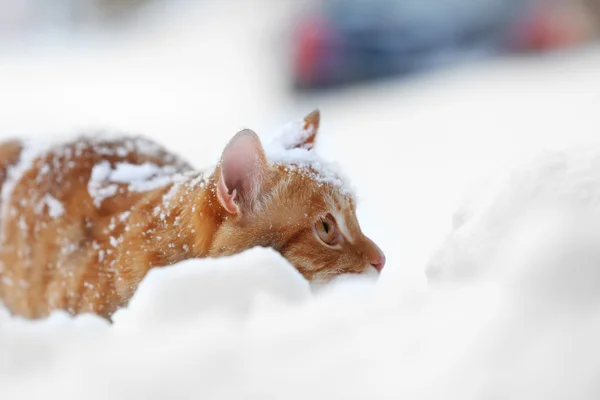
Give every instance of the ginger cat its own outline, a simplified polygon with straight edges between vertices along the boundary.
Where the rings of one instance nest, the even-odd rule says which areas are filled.
[[[302,121],[299,131],[283,138],[284,156],[298,155],[300,161],[269,162],[258,137],[252,130],[243,130],[234,136],[224,150],[220,161],[212,174],[205,176],[156,144],[139,138],[122,138],[115,140],[84,138],[37,153],[21,142],[11,141],[0,144],[0,299],[12,313],[31,318],[43,317],[60,308],[72,314],[92,312],[109,319],[117,309],[126,305],[149,269],[173,264],[186,259],[232,255],[256,246],[271,247],[278,251],[308,280],[325,282],[342,273],[360,274],[384,268],[385,257],[379,248],[361,232],[355,213],[355,199],[340,184],[336,174],[322,167],[323,163],[314,157],[312,149],[319,125],[319,114],[316,110]]]

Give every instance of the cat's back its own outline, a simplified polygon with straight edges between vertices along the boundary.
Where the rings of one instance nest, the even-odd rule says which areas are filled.
[[[10,141],[0,144],[0,221],[2,230],[6,230],[5,222],[12,216],[23,215],[33,211],[38,216],[58,214],[59,203],[65,215],[73,215],[78,208],[89,208],[95,210],[93,214],[111,214],[111,208],[119,208],[116,203],[131,198],[137,198],[146,191],[141,187],[136,191],[135,181],[147,181],[190,171],[191,167],[185,162],[159,145],[147,139],[136,137],[105,138],[101,137],[82,137],[73,141],[52,145],[48,145],[31,142]]]
[[[148,185],[161,185],[161,178],[192,170],[188,164],[155,143],[141,138],[111,138],[85,137],[76,140],[51,146],[45,146],[38,143],[11,141],[0,144],[0,298],[11,311],[25,316],[34,317],[45,314],[48,308],[77,308],[70,304],[69,294],[80,292],[86,288],[68,288],[69,282],[79,285],[83,279],[76,275],[93,271],[101,274],[97,248],[105,247],[107,227],[129,210],[147,194]]]

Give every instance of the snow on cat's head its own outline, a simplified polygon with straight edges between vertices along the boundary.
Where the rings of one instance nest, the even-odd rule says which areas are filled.
[[[265,149],[256,133],[250,130],[240,131],[226,146],[214,175],[216,198],[227,214],[217,232],[211,249],[211,256],[234,254],[254,246],[271,247],[280,252],[307,279],[313,282],[326,282],[341,274],[374,274],[381,271],[385,263],[385,256],[378,246],[362,233],[355,212],[356,203],[355,197],[347,181],[333,165],[322,160],[314,151],[315,139],[318,133],[320,114],[315,110],[300,122],[289,124]]]

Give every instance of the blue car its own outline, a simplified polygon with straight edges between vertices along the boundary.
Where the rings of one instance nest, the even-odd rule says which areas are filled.
[[[504,52],[513,45],[516,28],[531,9],[532,3],[522,0],[322,0],[318,8],[304,15],[298,22],[295,33],[293,72],[295,87],[299,89],[309,89],[333,87],[348,83],[398,75],[404,75],[443,65]]]

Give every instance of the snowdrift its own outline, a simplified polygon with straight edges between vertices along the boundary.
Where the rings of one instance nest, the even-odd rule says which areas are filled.
[[[364,399],[409,397],[413,399],[518,398],[528,399],[595,398],[600,391],[596,377],[600,362],[595,346],[600,329],[600,252],[597,245],[600,235],[600,150],[550,154],[505,176],[462,207],[455,217],[455,227],[427,269],[432,283],[428,290],[400,290],[391,277],[384,285],[371,280],[341,279],[330,287],[314,290],[277,252],[258,248],[230,258],[191,260],[172,267],[154,270],[149,274],[127,308],[115,313],[113,326],[90,314],[73,318],[59,312],[42,321],[26,321],[0,313],[0,380],[5,398],[36,398],[49,395],[66,399],[145,398],[317,398]]]

